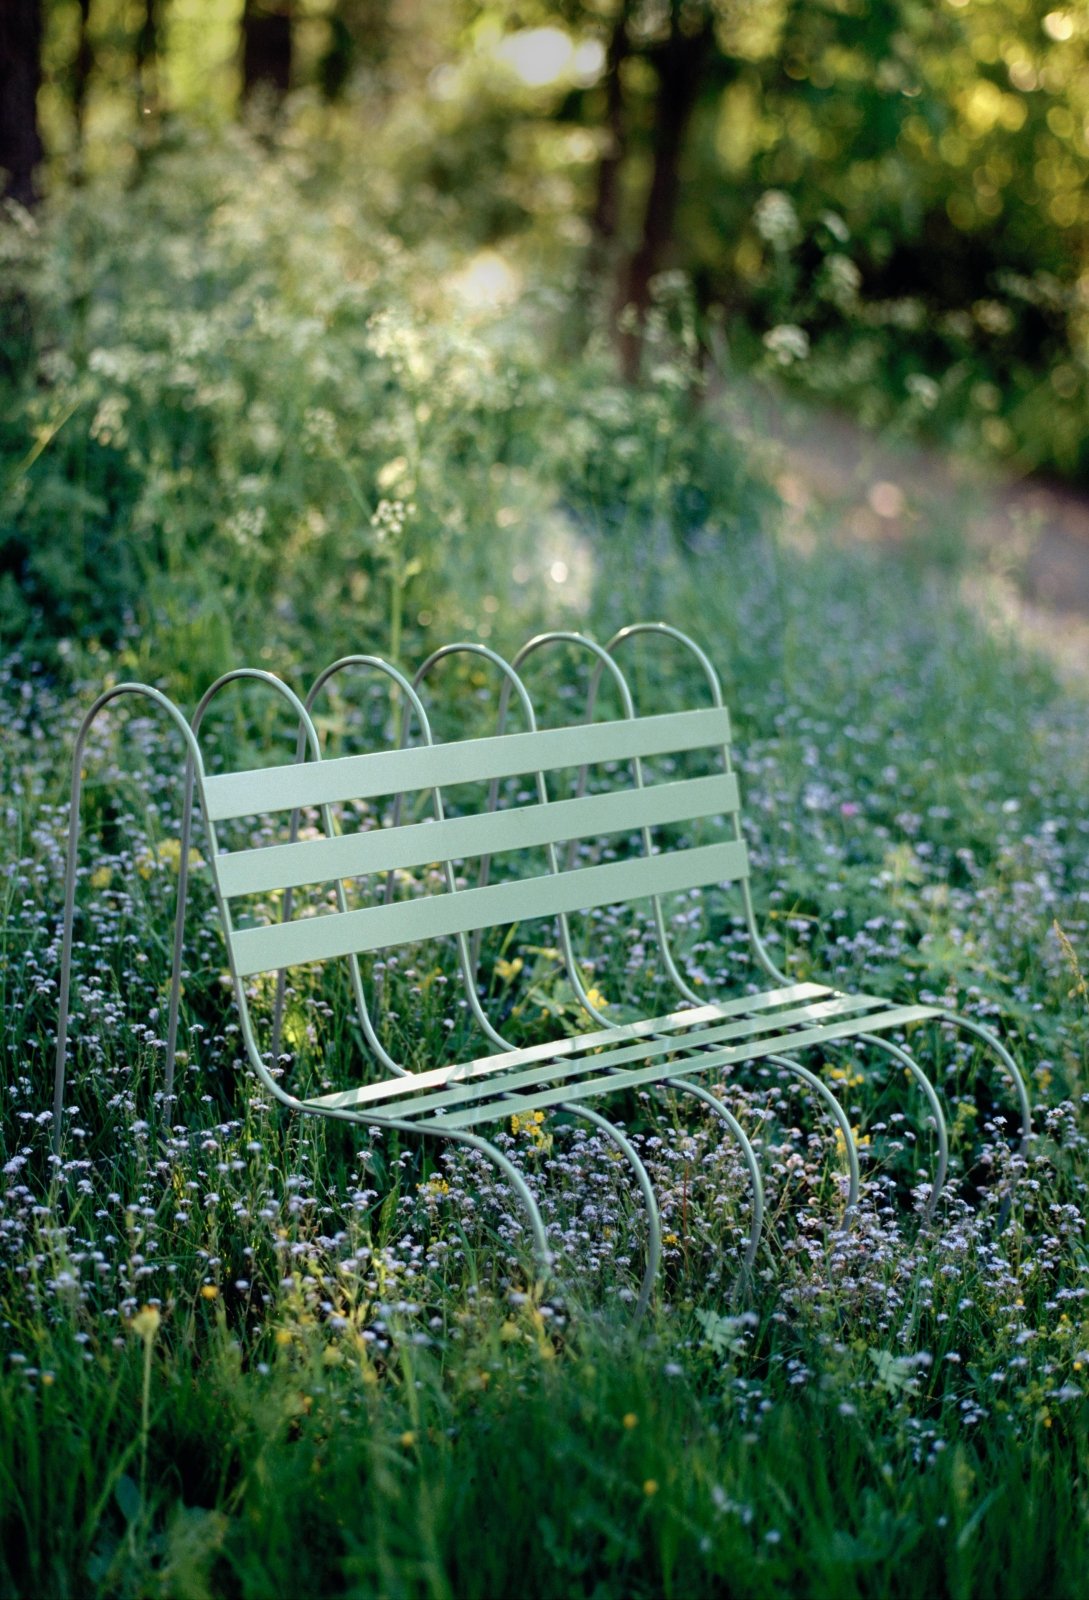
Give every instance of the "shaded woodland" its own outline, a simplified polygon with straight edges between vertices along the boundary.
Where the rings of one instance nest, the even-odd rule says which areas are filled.
[[[679,270],[694,293],[702,349],[768,365],[879,426],[906,421],[989,454],[1082,477],[1089,471],[1087,420],[1089,12],[1040,0],[882,0],[556,0],[552,3],[464,0],[243,0],[10,0],[3,17],[0,159],[9,195],[24,206],[112,166],[133,182],[183,123],[221,127],[238,116],[258,121],[269,141],[336,139],[346,168],[364,161],[383,173],[407,244],[439,218],[464,249],[520,250],[545,262],[572,301],[567,340],[611,326],[627,378],[639,375],[641,336],[656,276]]]

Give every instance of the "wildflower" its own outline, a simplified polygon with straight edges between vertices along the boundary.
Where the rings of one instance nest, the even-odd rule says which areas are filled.
[[[828,1075],[835,1080],[842,1082],[846,1088],[854,1088],[865,1083],[865,1076],[853,1063],[847,1066],[828,1068]]]
[[[439,1174],[435,1174],[425,1183],[417,1186],[417,1192],[427,1199],[438,1199],[450,1193],[450,1184]]]
[[[753,222],[759,236],[776,249],[788,249],[800,240],[802,231],[794,204],[788,195],[782,191],[773,189],[765,192],[757,202],[753,214]]]
[[[776,365],[784,367],[791,366],[796,362],[805,360],[809,356],[810,344],[808,334],[796,324],[779,324],[764,335],[763,344]]]
[[[657,1480],[652,1478],[647,1478],[643,1484],[643,1494],[649,1498],[655,1496],[659,1491],[659,1484]]]
[[[92,873],[89,880],[92,888],[97,889],[107,888],[111,883],[113,874],[110,866],[101,866]]]
[[[214,1300],[218,1297],[219,1291],[217,1286],[213,1284],[206,1284],[201,1287],[200,1292],[201,1297],[208,1301]]]
[[[524,1113],[514,1113],[511,1117],[511,1131],[514,1136],[524,1135],[536,1149],[547,1151],[551,1146],[551,1136],[544,1129],[545,1113],[539,1109]]]
[[[180,862],[182,846],[180,839],[171,837],[161,840],[156,849],[156,854],[160,862],[168,866],[177,874],[180,870]],[[202,859],[197,849],[191,848],[188,854],[188,865],[190,869],[198,867],[202,864]]]
[[[411,1449],[416,1443],[416,1433],[412,1430],[406,1430],[400,1435],[399,1442],[404,1449]]]
[[[905,381],[905,387],[909,395],[927,411],[935,409],[940,399],[940,387],[933,379],[923,373],[911,373]]]
[[[376,475],[376,483],[381,491],[386,492],[392,489],[407,478],[409,474],[409,464],[406,456],[400,455],[387,462],[381,467]]]
[[[972,309],[976,321],[985,332],[1000,336],[1010,332],[1014,324],[1013,315],[1007,306],[995,300],[986,299],[976,302]]]
[[[863,277],[854,261],[841,252],[833,252],[826,257],[823,267],[821,289],[825,297],[842,310],[848,310],[857,300]]]
[[[407,523],[416,513],[416,504],[398,499],[381,498],[371,518],[371,525],[377,544],[396,543],[403,534]]]
[[[129,1327],[150,1346],[154,1339],[161,1324],[161,1314],[158,1308],[146,1304],[132,1319]]]
[[[510,983],[523,970],[524,962],[520,956],[510,960],[500,958],[496,960],[494,965],[496,974],[503,983]]]
[[[603,1009],[608,1007],[610,1003],[596,986],[592,986],[587,992],[587,998],[592,1006],[596,1009]]]

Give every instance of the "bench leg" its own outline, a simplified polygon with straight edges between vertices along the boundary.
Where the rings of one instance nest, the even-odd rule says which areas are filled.
[[[754,1264],[762,1232],[765,1205],[762,1179],[756,1155],[750,1140],[737,1120],[720,1099],[704,1086],[677,1079],[669,1079],[667,1084],[675,1090],[689,1094],[703,1101],[727,1126],[742,1152],[749,1174],[752,1193],[752,1216],[748,1243],[741,1272],[734,1287],[740,1288]]]
[[[939,1149],[938,1168],[923,1215],[927,1222],[931,1219],[944,1187],[948,1171],[949,1159],[948,1130],[943,1110],[932,1082],[907,1051],[894,1042],[877,1035],[862,1034],[857,1036],[860,1042],[873,1046],[898,1060],[915,1079],[927,1100],[936,1127]]]
[[[860,1171],[857,1147],[848,1117],[839,1101],[829,1088],[818,1076],[788,1057],[779,1055],[769,1055],[761,1058],[792,1072],[810,1085],[827,1106],[844,1140],[849,1174],[849,1190],[845,1221],[853,1221],[853,1215],[858,1204],[860,1188]]]
[[[996,1056],[1012,1083],[1020,1112],[1021,1134],[1019,1153],[1023,1156],[1027,1154],[1032,1131],[1031,1104],[1023,1076],[1014,1058],[998,1037],[987,1028],[971,1019],[954,1012],[942,1012],[942,1019],[978,1037]]]
[[[67,1044],[69,1031],[78,847],[80,835],[80,806],[82,790],[82,767],[84,748],[94,721],[107,704],[123,696],[136,695],[145,698],[165,711],[183,737],[190,759],[200,759],[192,730],[182,714],[169,698],[155,687],[139,683],[123,683],[112,687],[98,696],[80,723],[73,749],[63,915],[61,937],[61,967],[54,1083],[53,1124],[53,1150],[58,1157],[61,1151]],[[171,994],[174,1041],[177,1029],[175,987],[180,991],[180,966],[179,941],[176,935]],[[164,1113],[168,1116],[173,1090],[173,1046],[168,1054],[169,1080],[164,1102]],[[179,887],[178,919],[184,920],[185,900],[184,887]],[[179,866],[187,865],[187,852],[183,852]]]
[[[648,1232],[645,1271],[635,1310],[634,1322],[636,1326],[640,1323],[647,1309],[660,1264],[662,1244],[659,1208],[650,1178],[641,1159],[623,1132],[599,1113],[580,1104],[562,1104],[559,1109],[586,1120],[600,1128],[622,1153],[631,1165],[644,1198],[646,1208]]]
[[[480,1136],[460,1130],[441,1130],[438,1136],[476,1150],[482,1154],[501,1171],[520,1200],[529,1220],[543,1284],[550,1275],[553,1259],[538,1206],[525,1180],[508,1157],[493,1144]],[[411,1122],[387,1121],[376,1125],[418,1135],[424,1131]]]

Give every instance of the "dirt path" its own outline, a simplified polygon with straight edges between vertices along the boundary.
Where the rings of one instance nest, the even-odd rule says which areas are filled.
[[[934,540],[936,553],[945,541],[967,540],[978,555],[962,582],[967,596],[999,627],[1013,630],[1021,639],[1048,654],[1070,679],[1089,686],[1089,497],[1072,489],[1035,480],[1014,480],[928,448],[876,439],[843,414],[817,412],[791,401],[765,402],[749,413],[755,431],[774,445],[781,492],[797,514],[795,529],[799,537],[812,536],[813,523],[847,539],[886,543],[921,535]]]

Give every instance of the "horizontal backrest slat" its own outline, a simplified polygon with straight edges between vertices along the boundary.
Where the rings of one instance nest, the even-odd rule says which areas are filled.
[[[291,888],[390,870],[418,867],[434,862],[463,859],[730,813],[738,808],[737,780],[733,774],[718,774],[709,777],[650,785],[543,804],[539,803],[442,820],[220,854],[214,859],[221,892],[228,897]]]
[[[306,918],[272,926],[238,930],[228,935],[239,976],[445,935],[470,932],[498,924],[577,911],[740,878],[748,873],[745,843],[733,840],[715,845],[679,850],[452,893],[425,895],[410,901]]]
[[[674,753],[729,743],[730,731],[726,708],[713,707],[693,711],[505,735],[209,776],[203,782],[205,811],[211,822],[264,813],[507,777],[547,770]]]

